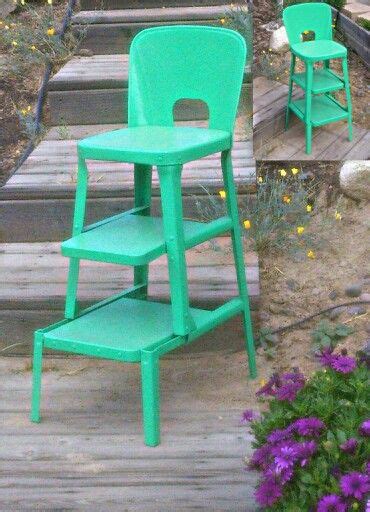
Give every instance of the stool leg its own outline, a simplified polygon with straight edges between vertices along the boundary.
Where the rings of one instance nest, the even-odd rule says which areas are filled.
[[[239,292],[240,297],[243,301],[244,305],[243,318],[244,330],[246,338],[246,347],[248,355],[249,372],[251,378],[255,378],[257,373],[254,342],[248,290],[245,272],[245,267],[239,220],[237,200],[233,175],[231,150],[222,152],[221,159],[223,178],[226,194],[226,200],[228,213],[232,220],[233,226],[231,233],[234,258]]]
[[[312,93],[313,69],[313,63],[309,62],[306,62],[306,79],[305,102],[305,122],[306,144],[306,154],[311,154],[312,148],[312,130],[311,115]]]
[[[146,210],[140,213],[140,215],[150,215],[152,179],[152,167],[145,165],[135,164],[134,169],[134,199],[135,207],[147,206]],[[148,273],[149,265],[134,266],[134,285],[145,284],[145,288],[143,291],[143,297],[147,299],[148,277]]]
[[[83,228],[85,215],[88,181],[88,171],[85,160],[79,156],[78,161],[77,183],[76,190],[76,194],[74,211],[73,228],[72,232],[74,236],[80,234]],[[70,258],[66,297],[65,312],[65,318],[72,319],[76,316],[78,307],[77,300],[77,294],[79,271],[80,262],[79,258]]]
[[[42,332],[36,331],[34,335],[34,348],[33,357],[32,380],[32,390],[31,407],[31,411],[30,418],[32,422],[40,422],[40,406],[41,388],[42,366],[43,337]]]
[[[189,312],[189,302],[188,289],[183,222],[181,184],[181,179],[182,165],[174,165],[172,166],[159,166],[158,170],[160,182],[161,199],[163,216],[163,224],[167,251],[173,323],[174,334],[184,336],[195,329],[195,323]]]
[[[345,57],[342,61],[343,75],[345,86],[346,97],[347,101],[348,119],[348,141],[352,141],[353,137],[352,118],[352,106],[350,88],[347,57]]]
[[[290,70],[289,83],[288,100],[286,112],[285,125],[285,130],[289,129],[288,128],[290,115],[290,104],[291,102],[293,85],[292,76],[294,73],[296,60],[296,56],[293,54],[291,54]]]
[[[157,356],[151,352],[147,351],[142,351],[141,360],[142,392],[143,424],[144,436],[145,444],[152,447],[157,446],[160,442],[160,403],[159,380],[159,360]]]

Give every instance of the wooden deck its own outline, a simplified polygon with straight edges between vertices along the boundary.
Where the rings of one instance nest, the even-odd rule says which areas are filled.
[[[261,76],[253,80],[253,95],[254,157],[258,160],[362,160],[368,159],[370,154],[369,149],[370,136],[368,130],[354,124],[353,131],[353,140],[349,142],[347,136],[347,123],[341,122],[332,123],[313,130],[312,149],[311,155],[305,155],[305,143],[304,124],[291,114],[290,127],[286,132],[284,126],[288,87],[284,84],[272,81]],[[300,93],[295,89],[294,93],[297,97]]]
[[[227,361],[233,364],[232,372],[225,369],[225,355],[206,354],[193,358],[183,356],[161,361],[162,443],[154,449],[143,445],[141,427],[140,376],[138,366],[79,358],[47,360],[43,377],[42,421],[38,425],[28,421],[31,374],[26,360],[17,358],[0,359],[1,398],[0,465],[0,510],[6,512],[36,510],[40,511],[137,512],[209,511],[250,512],[257,510],[253,497],[256,475],[245,471],[243,459],[251,454],[251,439],[245,426],[239,424],[244,398],[250,392],[246,377],[246,357],[243,353]]]
[[[22,243],[0,244],[0,350],[12,346],[1,353],[4,355],[17,354],[30,354],[34,330],[63,318],[63,314],[68,266],[68,258],[60,256],[60,243],[43,242],[43,243]],[[211,310],[237,294],[236,277],[228,238],[216,240],[216,251],[209,242],[187,251],[190,302],[195,306]],[[132,285],[132,269],[118,265],[106,264],[83,260],[80,278],[79,295],[82,306],[86,306],[120,291]],[[232,350],[241,349],[244,343],[242,324],[238,316],[223,326],[201,338],[199,342],[190,346],[197,350],[211,349],[218,350]],[[150,296],[156,300],[166,301],[169,295],[167,262],[164,256],[154,261],[150,266]],[[260,295],[258,260],[255,253],[246,253],[247,278],[252,309],[257,309]]]

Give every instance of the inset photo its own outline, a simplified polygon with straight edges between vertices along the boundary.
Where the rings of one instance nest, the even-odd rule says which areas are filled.
[[[364,3],[353,2],[346,4],[346,0],[331,0],[330,3],[264,0],[258,0],[254,5],[254,63],[253,102],[254,155],[257,160],[361,160],[369,158],[369,128],[367,75],[369,64],[369,25],[370,7]]]

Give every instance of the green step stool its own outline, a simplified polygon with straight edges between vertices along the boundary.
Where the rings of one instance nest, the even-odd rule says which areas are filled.
[[[40,400],[43,347],[96,357],[141,364],[144,438],[147,445],[156,446],[160,441],[159,400],[159,360],[161,356],[190,342],[239,313],[243,317],[250,374],[252,378],[256,376],[255,354],[236,193],[233,176],[231,153],[234,126],[245,67],[246,47],[244,40],[238,33],[227,29],[196,26],[167,26],[143,30],[134,38],[130,51],[129,90],[129,127],[86,138],[78,143],[78,173],[72,238],[62,243],[62,254],[70,258],[64,320],[35,332],[31,421],[40,421]],[[189,303],[185,250],[227,232],[231,232],[239,295],[212,311],[192,308]],[[183,220],[181,178],[183,164],[220,151],[228,215],[208,223]],[[88,180],[87,160],[97,160],[134,163],[134,208],[91,225],[84,227]],[[133,287],[82,311],[78,311],[77,292],[80,259],[134,266]],[[148,263],[167,253],[170,285],[170,304],[148,301]],[[173,113],[176,102],[182,99],[203,100],[209,107],[209,128],[181,127],[174,125]],[[163,218],[150,216],[152,172],[153,165],[158,170]]]
[[[346,48],[332,39],[332,20],[331,7],[325,3],[302,3],[285,8],[283,12],[283,21],[286,29],[291,51],[291,58],[288,99],[285,128],[288,129],[290,110],[305,123],[306,147],[306,153],[311,155],[312,147],[312,128],[317,127],[340,120],[348,120],[348,139],[352,141],[352,110]],[[330,59],[342,59],[343,76],[340,76],[330,68]],[[330,93],[345,88],[347,102],[347,106],[343,106]],[[305,95],[303,99],[292,100],[292,92],[293,82],[305,91]],[[305,72],[295,72],[296,61],[297,57],[305,63]],[[317,68],[313,66],[318,62],[323,62],[323,68]],[[303,41],[305,35],[314,36],[312,40]]]

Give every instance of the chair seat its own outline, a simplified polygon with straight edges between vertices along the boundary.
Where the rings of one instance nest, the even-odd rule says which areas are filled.
[[[291,47],[292,52],[299,57],[304,60],[315,61],[319,61],[336,58],[344,58],[347,54],[347,49],[341,44],[331,40],[315,40],[313,41],[309,41],[293,44]]]
[[[49,348],[88,355],[131,362],[138,362],[141,358],[141,351],[145,349],[151,349],[174,337],[173,333],[172,312],[170,305],[151,301],[121,298],[54,328],[48,332],[44,334],[44,345]],[[189,308],[197,329],[203,327],[212,316],[212,312],[195,308]]]
[[[182,164],[227,149],[231,148],[231,136],[229,132],[220,130],[190,127],[142,126],[111,131],[83,139],[78,144],[79,155],[86,159],[114,161],[154,165],[171,165]]]

